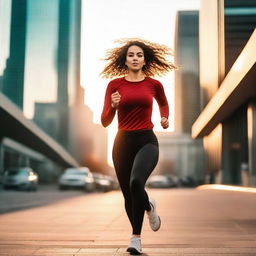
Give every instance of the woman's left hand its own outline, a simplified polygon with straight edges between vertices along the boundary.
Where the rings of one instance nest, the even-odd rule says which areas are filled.
[[[167,129],[169,126],[169,122],[167,118],[166,117],[162,117],[161,120],[161,126],[165,129]]]

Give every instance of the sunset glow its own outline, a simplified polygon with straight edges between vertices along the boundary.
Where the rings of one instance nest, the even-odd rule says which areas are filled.
[[[202,185],[196,188],[199,190],[224,190],[228,191],[243,192],[252,193],[256,193],[256,188],[248,187],[233,186],[229,185],[209,184],[211,185]]]

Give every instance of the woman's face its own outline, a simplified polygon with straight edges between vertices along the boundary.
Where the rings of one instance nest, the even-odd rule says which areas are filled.
[[[135,45],[133,45],[128,48],[128,49],[126,57],[126,61],[125,63],[127,66],[129,68],[127,69],[135,72],[141,70],[143,66],[145,63],[144,54],[143,49]]]

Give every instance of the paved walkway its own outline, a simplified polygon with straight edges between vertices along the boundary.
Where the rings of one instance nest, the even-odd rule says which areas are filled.
[[[80,256],[129,255],[126,250],[131,230],[126,216],[123,210],[123,200],[120,192],[111,192],[102,194],[83,195],[46,206],[0,215],[0,255],[17,256],[33,255],[42,256]],[[149,190],[149,194],[156,199],[162,220],[162,228],[157,232],[151,232],[146,217],[144,223],[142,241],[144,255],[155,256],[208,255],[237,255],[248,256],[256,255],[256,194],[239,192],[208,190],[184,189],[172,189],[170,190]]]

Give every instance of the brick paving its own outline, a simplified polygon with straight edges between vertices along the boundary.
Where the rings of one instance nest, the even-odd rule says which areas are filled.
[[[156,199],[158,208],[162,221],[162,228],[157,232],[151,231],[145,216],[142,235],[143,256],[179,256],[183,255],[190,256],[236,255],[249,256],[256,256],[256,193],[237,192],[214,190],[180,189],[163,189],[155,190],[148,190],[150,195]],[[0,256],[25,256],[29,255],[44,256],[79,256],[130,255],[125,251],[130,237],[131,229],[123,209],[123,200],[120,191],[101,194],[82,195],[44,206],[0,215]]]

